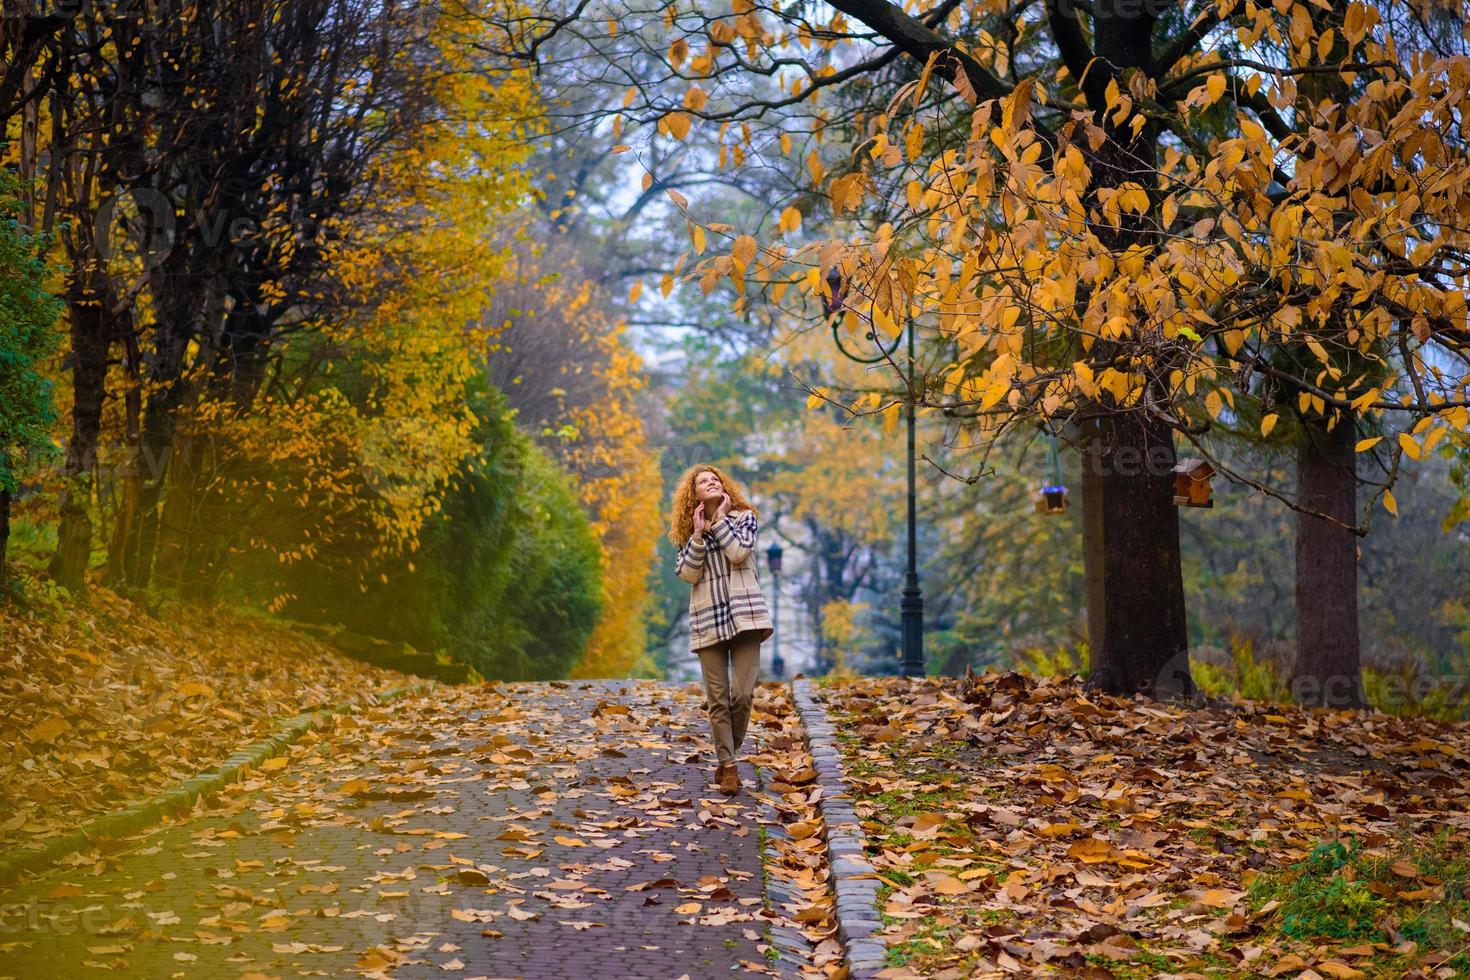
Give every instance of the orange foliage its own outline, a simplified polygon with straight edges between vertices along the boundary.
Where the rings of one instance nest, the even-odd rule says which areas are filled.
[[[577,354],[571,373],[580,375],[576,404],[567,404],[560,421],[567,436],[554,450],[561,464],[577,478],[581,500],[602,547],[604,612],[572,677],[613,677],[652,671],[645,658],[650,568],[660,530],[660,480],[656,454],[650,448],[637,404],[647,386],[642,359],[629,343],[625,321],[610,316],[608,295],[594,284],[568,273],[547,275],[542,256],[522,253],[516,256],[505,278],[537,283],[531,307],[516,311],[532,323],[546,317],[547,334],[561,333]]]

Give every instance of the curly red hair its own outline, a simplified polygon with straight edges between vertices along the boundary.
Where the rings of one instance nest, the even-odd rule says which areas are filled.
[[[694,483],[698,475],[703,472],[713,472],[719,479],[731,501],[731,511],[749,510],[759,515],[755,508],[750,504],[739,486],[716,466],[707,464],[698,464],[685,469],[676,486],[670,523],[669,538],[676,547],[682,547],[693,534],[693,510],[697,500]]]

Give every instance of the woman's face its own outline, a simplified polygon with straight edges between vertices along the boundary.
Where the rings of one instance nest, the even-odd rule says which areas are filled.
[[[702,502],[711,501],[719,501],[725,492],[720,478],[713,471],[701,471],[695,478],[694,486],[697,499]]]

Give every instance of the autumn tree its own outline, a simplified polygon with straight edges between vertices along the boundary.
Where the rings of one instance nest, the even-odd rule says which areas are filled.
[[[650,446],[643,417],[649,382],[641,356],[633,349],[625,320],[618,314],[614,297],[594,279],[587,251],[571,233],[538,221],[517,234],[515,246],[494,286],[483,317],[491,333],[484,360],[486,377],[504,393],[517,414],[517,420],[572,475],[601,546],[603,613],[575,669],[574,676],[598,677],[625,676],[634,669],[649,673],[647,625],[650,608],[650,563],[664,523],[656,457]]]
[[[1380,420],[1412,455],[1466,422],[1459,342],[1465,331],[1461,232],[1450,218],[1462,204],[1464,58],[1450,8],[1428,8],[1422,23],[1408,4],[1350,4],[1316,19],[1308,5],[1048,4],[1043,24],[1002,5],[945,3],[911,13],[883,0],[837,0],[832,17],[745,3],[721,17],[662,4],[657,13],[671,42],[664,63],[686,83],[683,101],[633,100],[622,138],[639,124],[673,140],[702,119],[750,122],[722,130],[729,143],[774,158],[790,145],[756,123],[777,101],[749,96],[750,75],[777,76],[791,99],[815,99],[906,57],[920,77],[896,75],[884,99],[870,102],[843,160],[808,156],[809,173],[837,216],[876,214],[844,241],[761,244],[691,218],[695,253],[724,242],[686,271],[707,290],[726,277],[739,293],[758,283],[776,303],[789,291],[827,298],[829,272],[839,269],[850,328],[868,322],[889,337],[912,318],[959,354],[924,380],[922,405],[967,416],[991,439],[1035,422],[1068,434],[1083,454],[1083,519],[1095,686],[1121,693],[1189,690],[1178,524],[1172,498],[1177,439],[1201,450],[1214,423],[1289,383],[1304,407]],[[1335,75],[1363,96],[1340,104],[1302,92],[1300,81]],[[1343,371],[1334,350],[1375,363],[1375,376]],[[1331,521],[1332,513],[1275,490],[1290,505]],[[1386,480],[1374,496],[1394,506]],[[1277,356],[1304,348],[1312,361]],[[801,212],[773,231],[791,233]]]

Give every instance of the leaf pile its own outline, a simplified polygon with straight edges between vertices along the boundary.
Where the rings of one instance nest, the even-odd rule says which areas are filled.
[[[1199,710],[1096,695],[1067,680],[989,674],[964,678],[864,678],[826,688],[878,873],[892,976],[968,977],[1068,973],[1098,978],[1146,976],[1463,976],[1470,924],[1456,948],[1420,944],[1401,920],[1377,922],[1386,941],[1283,934],[1279,903],[1249,901],[1252,882],[1306,860],[1325,841],[1349,837],[1393,872],[1380,885],[1409,915],[1448,899],[1447,884],[1389,855],[1470,843],[1470,726],[1374,714],[1316,711],[1243,701]]]
[[[821,792],[810,752],[806,749],[798,715],[784,685],[762,685],[757,688],[756,709],[766,715],[767,731],[762,740],[762,751],[750,759],[767,770],[766,785],[760,796],[773,808],[785,833],[768,837],[770,852],[766,869],[770,875],[787,880],[796,898],[779,909],[786,924],[799,927],[814,950],[810,968],[822,976],[842,973],[844,952],[836,930],[834,894],[831,886],[824,825],[819,808]]]
[[[208,768],[246,744],[269,735],[280,720],[314,707],[350,700],[406,683],[402,675],[358,663],[325,645],[269,621],[198,607],[171,606],[162,620],[99,585],[92,590],[91,606],[68,605],[64,617],[22,613],[12,606],[0,606],[0,718],[0,848],[38,846],[51,835],[71,830],[87,819],[149,797]]]

